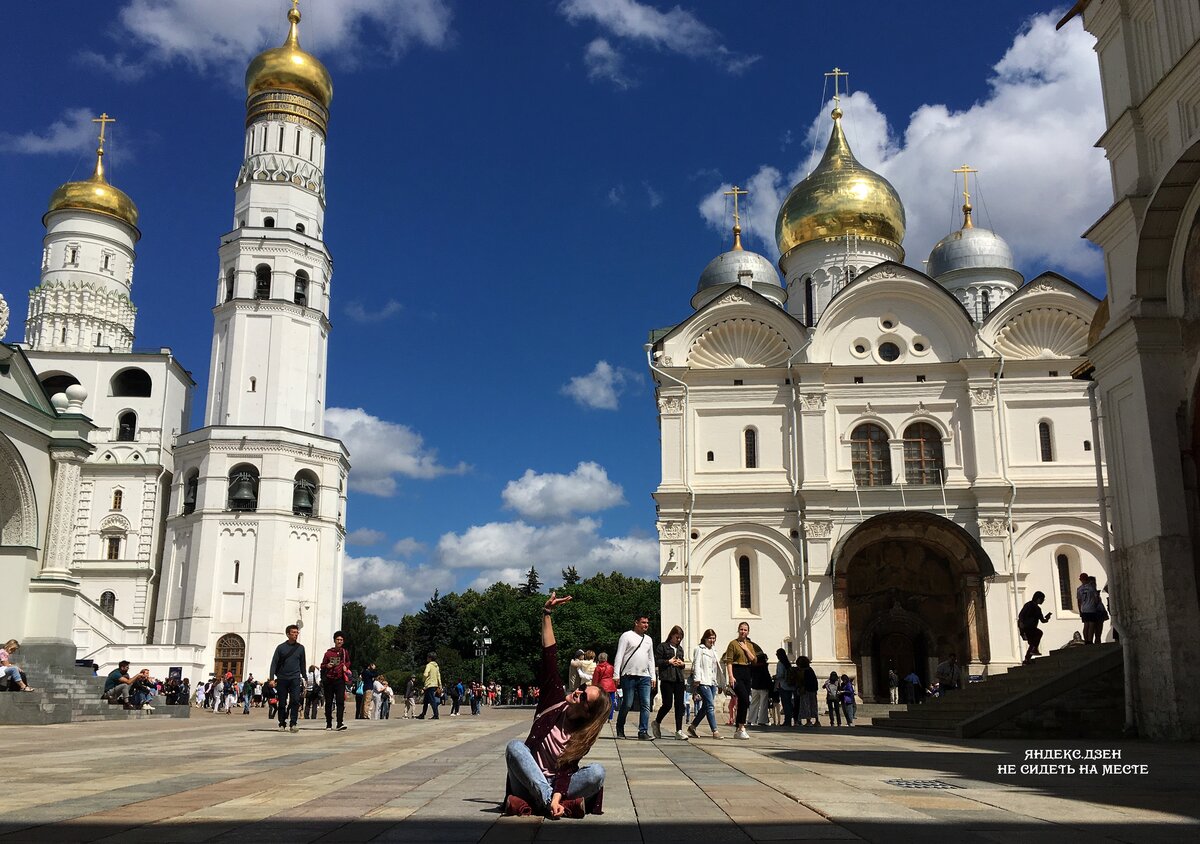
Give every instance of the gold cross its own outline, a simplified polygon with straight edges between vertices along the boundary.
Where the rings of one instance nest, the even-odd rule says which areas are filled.
[[[823,75],[827,78],[833,76],[835,88],[834,97],[833,96],[835,110],[839,110],[840,106],[839,79],[843,77],[848,79],[849,73],[841,70],[838,66]]]
[[[92,122],[100,124],[100,130],[99,139],[100,149],[102,150],[104,145],[105,137],[106,124],[116,122],[116,118],[112,118],[106,113],[102,113],[99,118],[92,119]]]
[[[734,224],[735,228],[740,227],[740,221],[738,200],[740,196],[748,195],[748,190],[742,189],[735,184],[729,191],[725,191],[723,195],[733,197],[734,209]]]
[[[968,180],[971,173],[977,173],[978,169],[972,168],[966,164],[962,164],[959,168],[955,168],[952,172],[963,175],[964,181],[964,190],[963,188],[964,203],[969,204],[970,197]]]
[[[299,0],[292,0],[293,10],[294,11],[298,11]]]

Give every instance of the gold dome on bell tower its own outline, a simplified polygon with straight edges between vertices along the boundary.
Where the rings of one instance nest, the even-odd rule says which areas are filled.
[[[792,189],[779,211],[776,228],[777,245],[782,256],[803,243],[851,234],[861,237],[879,238],[900,247],[905,233],[905,213],[898,194],[885,178],[865,167],[854,157],[841,126],[842,113],[835,88],[832,132],[822,159],[815,169]],[[846,75],[835,68],[834,74]]]
[[[283,46],[266,50],[256,56],[248,66],[245,77],[248,100],[266,91],[286,91],[300,94],[316,102],[324,109],[328,109],[333,98],[333,88],[331,76],[321,61],[300,47],[299,38],[299,25],[301,18],[297,0],[293,0],[293,6],[287,16],[291,26]]]
[[[123,191],[108,182],[105,176],[103,161],[105,150],[105,129],[107,124],[116,121],[106,113],[92,121],[101,125],[94,172],[92,176],[84,180],[68,182],[57,188],[52,195],[43,222],[50,213],[62,210],[82,210],[118,219],[133,228],[136,234],[135,239],[141,235],[137,228],[139,213],[134,201]]]

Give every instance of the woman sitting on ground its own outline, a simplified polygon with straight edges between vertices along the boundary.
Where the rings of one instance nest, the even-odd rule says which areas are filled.
[[[19,641],[10,638],[0,650],[0,674],[8,678],[9,682],[17,687],[22,692],[32,692],[36,690],[27,685],[22,677],[19,666],[11,662],[11,656],[20,648]]]
[[[570,595],[560,598],[552,591],[543,608],[542,629],[542,660],[539,676],[538,704],[532,729],[526,741],[514,740],[506,748],[508,779],[504,812],[511,814],[530,814],[532,809],[554,819],[564,817],[582,818],[586,812],[600,815],[605,771],[599,764],[580,767],[579,762],[590,749],[607,719],[610,706],[608,697],[599,687],[588,685],[566,694],[558,672],[556,643],[551,620],[552,610],[571,599]]]

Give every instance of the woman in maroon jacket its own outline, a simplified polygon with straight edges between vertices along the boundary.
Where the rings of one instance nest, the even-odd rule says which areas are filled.
[[[587,812],[600,814],[605,771],[597,764],[580,767],[578,762],[589,750],[606,722],[610,706],[608,696],[597,686],[582,686],[567,696],[558,671],[556,643],[551,620],[552,609],[571,600],[570,596],[559,598],[553,591],[543,608],[542,638],[543,650],[538,684],[540,692],[533,726],[526,741],[514,740],[507,745],[508,792],[504,811],[513,814],[529,814],[532,809],[556,819],[564,816],[580,818]]]

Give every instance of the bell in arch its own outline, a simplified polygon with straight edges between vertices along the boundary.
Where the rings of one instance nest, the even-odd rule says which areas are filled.
[[[193,477],[188,479],[185,484],[183,503],[185,514],[189,514],[195,511],[197,496],[197,479]]]
[[[232,478],[230,486],[230,496],[231,508],[237,510],[256,510],[257,498],[256,486],[254,476],[247,472],[242,472],[237,474]]]
[[[311,482],[303,480],[297,480],[294,485],[293,496],[293,514],[312,515],[314,510],[314,486]]]

